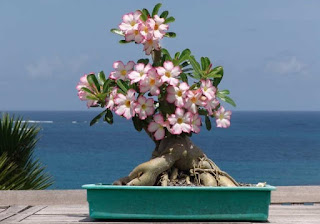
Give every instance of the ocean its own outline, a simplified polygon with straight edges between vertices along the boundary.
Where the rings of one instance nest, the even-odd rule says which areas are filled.
[[[232,116],[230,128],[224,129],[214,128],[208,132],[203,126],[200,133],[191,138],[222,170],[227,172],[239,182],[248,183],[266,182],[271,185],[279,186],[284,185],[320,185],[320,112],[239,112],[235,111]],[[83,184],[94,183],[111,183],[120,177],[126,176],[135,166],[149,159],[154,148],[154,144],[144,132],[136,132],[131,121],[115,116],[113,126],[101,121],[90,128],[89,124],[92,118],[100,112],[97,110],[84,111],[55,112],[43,111],[28,111],[10,112],[40,126],[41,130],[39,135],[40,139],[36,147],[35,156],[47,167],[46,171],[52,175],[55,182],[51,189],[79,189]]]

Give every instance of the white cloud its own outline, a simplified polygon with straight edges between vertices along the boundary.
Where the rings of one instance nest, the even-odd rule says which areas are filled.
[[[63,73],[63,74],[73,72],[78,72],[81,68],[82,66],[88,62],[89,57],[85,55],[81,55],[73,58],[65,58],[65,59],[60,57],[48,58],[44,57],[33,63],[26,66],[26,70],[28,74],[31,78],[45,78],[56,77]]]
[[[281,58],[277,60],[272,60],[267,63],[265,69],[268,72],[277,73],[275,74],[284,75],[296,75],[294,74],[302,75],[306,75],[307,73],[307,65],[301,61],[296,58],[295,56],[290,56],[292,57],[287,57]]]

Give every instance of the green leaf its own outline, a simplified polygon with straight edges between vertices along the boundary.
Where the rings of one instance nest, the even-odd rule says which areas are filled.
[[[106,93],[108,92],[110,86],[113,81],[114,80],[109,79],[105,81],[103,85],[103,92]]]
[[[188,49],[186,49],[182,51],[180,56],[179,61],[181,63],[189,58],[189,57],[191,53],[192,52]]]
[[[169,60],[173,60],[172,59],[168,50],[164,48],[162,48],[161,51],[163,55],[167,55],[167,57]]]
[[[163,11],[160,16],[160,18],[162,18],[166,19],[169,13],[168,11]]]
[[[223,96],[225,97],[221,97],[220,99],[226,102],[235,107],[236,107],[236,105],[234,101],[229,97],[227,96]]]
[[[210,131],[212,127],[211,124],[211,122],[209,116],[205,116],[205,123],[207,130],[209,130]]]
[[[181,68],[186,67],[190,65],[190,62],[188,61],[186,61],[179,66],[181,67],[183,67]],[[180,61],[180,63],[181,63],[181,62]]]
[[[90,94],[94,94],[91,90],[85,87],[83,87],[80,89]]]
[[[188,69],[183,69],[182,72],[183,72],[193,71],[193,68],[186,68]]]
[[[90,125],[91,126],[98,122],[101,117],[105,114],[107,110],[105,110],[99,114],[91,120]]]
[[[87,76],[87,80],[88,82],[91,86],[95,86],[98,92],[100,92],[100,85],[95,75],[96,74],[90,74]]]
[[[207,116],[208,114],[207,110],[199,108],[198,111],[199,116],[200,115]]]
[[[134,116],[132,119],[135,129],[140,132],[141,131],[143,127],[142,122],[137,116]]]
[[[218,86],[221,81],[223,77],[224,71],[223,72],[223,67],[221,66],[217,66],[219,67],[215,67],[212,71],[213,73],[210,72],[208,75],[209,79],[211,77],[215,78],[214,79],[213,85],[216,87]],[[215,77],[216,74],[220,75],[222,77]]]
[[[147,58],[145,59],[140,59],[136,62],[138,63],[142,63],[146,65],[149,63],[149,59]]]
[[[117,80],[117,84],[124,93],[127,93],[128,89],[128,87],[124,81],[119,79]]]
[[[122,44],[127,44],[133,42],[133,41],[120,40],[119,43]]]
[[[153,9],[152,13],[152,17],[155,17],[153,16],[157,15],[159,10],[162,5],[163,4],[159,3],[158,4],[157,3]]]
[[[150,15],[149,11],[145,8],[142,9],[143,14],[147,16],[149,19]]]
[[[202,76],[202,71],[200,67],[200,64],[195,60],[194,56],[189,56],[189,60],[195,72],[195,78],[196,76],[199,80]]]
[[[98,97],[97,97],[94,95],[87,95],[86,98],[90,100],[99,100]]]
[[[171,23],[175,21],[175,18],[173,17],[168,17],[170,18],[166,18],[164,23],[167,24],[167,23]]]
[[[117,34],[118,35],[125,36],[125,35],[121,30],[117,29],[114,28],[114,29],[109,30],[113,33]]]
[[[104,119],[107,123],[112,124],[113,124],[113,114],[111,110],[107,109]]]
[[[175,59],[179,59],[180,53],[181,52],[176,52],[175,56],[174,57]]]
[[[175,38],[176,37],[176,33],[172,32],[168,32],[163,36],[171,38]]]
[[[142,11],[139,12],[141,12],[141,16],[140,17],[142,21],[146,21],[148,19],[148,15],[144,13],[143,9]]]
[[[99,79],[101,83],[105,83],[106,81],[105,75],[103,71],[102,71],[98,73],[98,79]]]
[[[230,91],[228,90],[222,90],[220,91],[219,89],[219,93],[223,95],[229,95],[230,93]]]
[[[181,73],[180,76],[181,80],[184,82],[188,83],[188,79],[186,73]]]
[[[209,68],[210,62],[208,58],[206,57],[201,57],[201,66],[203,71],[205,71]]]

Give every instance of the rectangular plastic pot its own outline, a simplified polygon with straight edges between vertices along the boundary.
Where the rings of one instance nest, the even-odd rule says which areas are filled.
[[[89,184],[83,186],[87,191],[87,198],[89,205],[89,213],[91,218],[98,219],[143,219],[174,220],[231,220],[254,221],[266,221],[268,217],[269,205],[270,203],[271,191],[277,189],[273,186],[259,187],[178,187],[144,186],[122,186]]]

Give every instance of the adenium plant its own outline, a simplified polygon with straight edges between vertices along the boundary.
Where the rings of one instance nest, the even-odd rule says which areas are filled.
[[[116,114],[132,121],[137,131],[145,130],[156,144],[156,152],[161,146],[161,142],[166,139],[171,144],[177,144],[178,139],[186,139],[194,133],[199,133],[204,123],[207,129],[211,131],[211,120],[215,119],[216,126],[220,128],[226,128],[230,126],[231,111],[226,110],[220,102],[224,101],[234,106],[234,102],[229,96],[229,90],[220,90],[218,86],[223,78],[223,69],[220,65],[215,68],[208,57],[201,57],[199,63],[188,49],[171,55],[167,49],[161,47],[161,38],[172,38],[177,35],[173,32],[167,32],[170,28],[169,24],[175,21],[174,17],[168,17],[168,11],[158,12],[162,4],[158,3],[150,14],[147,9],[137,10],[124,15],[118,29],[111,29],[112,32],[123,37],[119,42],[123,44],[134,43],[141,47],[148,57],[133,61],[124,62],[120,60],[114,62],[108,78],[103,71],[96,74],[92,73],[82,76],[77,86],[79,99],[87,102],[87,107],[100,107],[105,109],[91,121],[90,126],[102,118],[109,124],[113,124],[113,115]],[[154,185],[158,177],[166,171],[164,170],[156,177],[147,177],[148,181],[138,181],[130,174],[127,181],[119,180],[116,184],[143,185]],[[217,180],[217,185],[238,185],[231,177],[211,163],[208,169],[220,170],[222,176],[229,178],[228,181]],[[200,180],[201,172],[193,170],[195,179],[201,184],[207,181]],[[177,165],[173,163],[170,169]],[[202,152],[202,157],[206,158]]]

